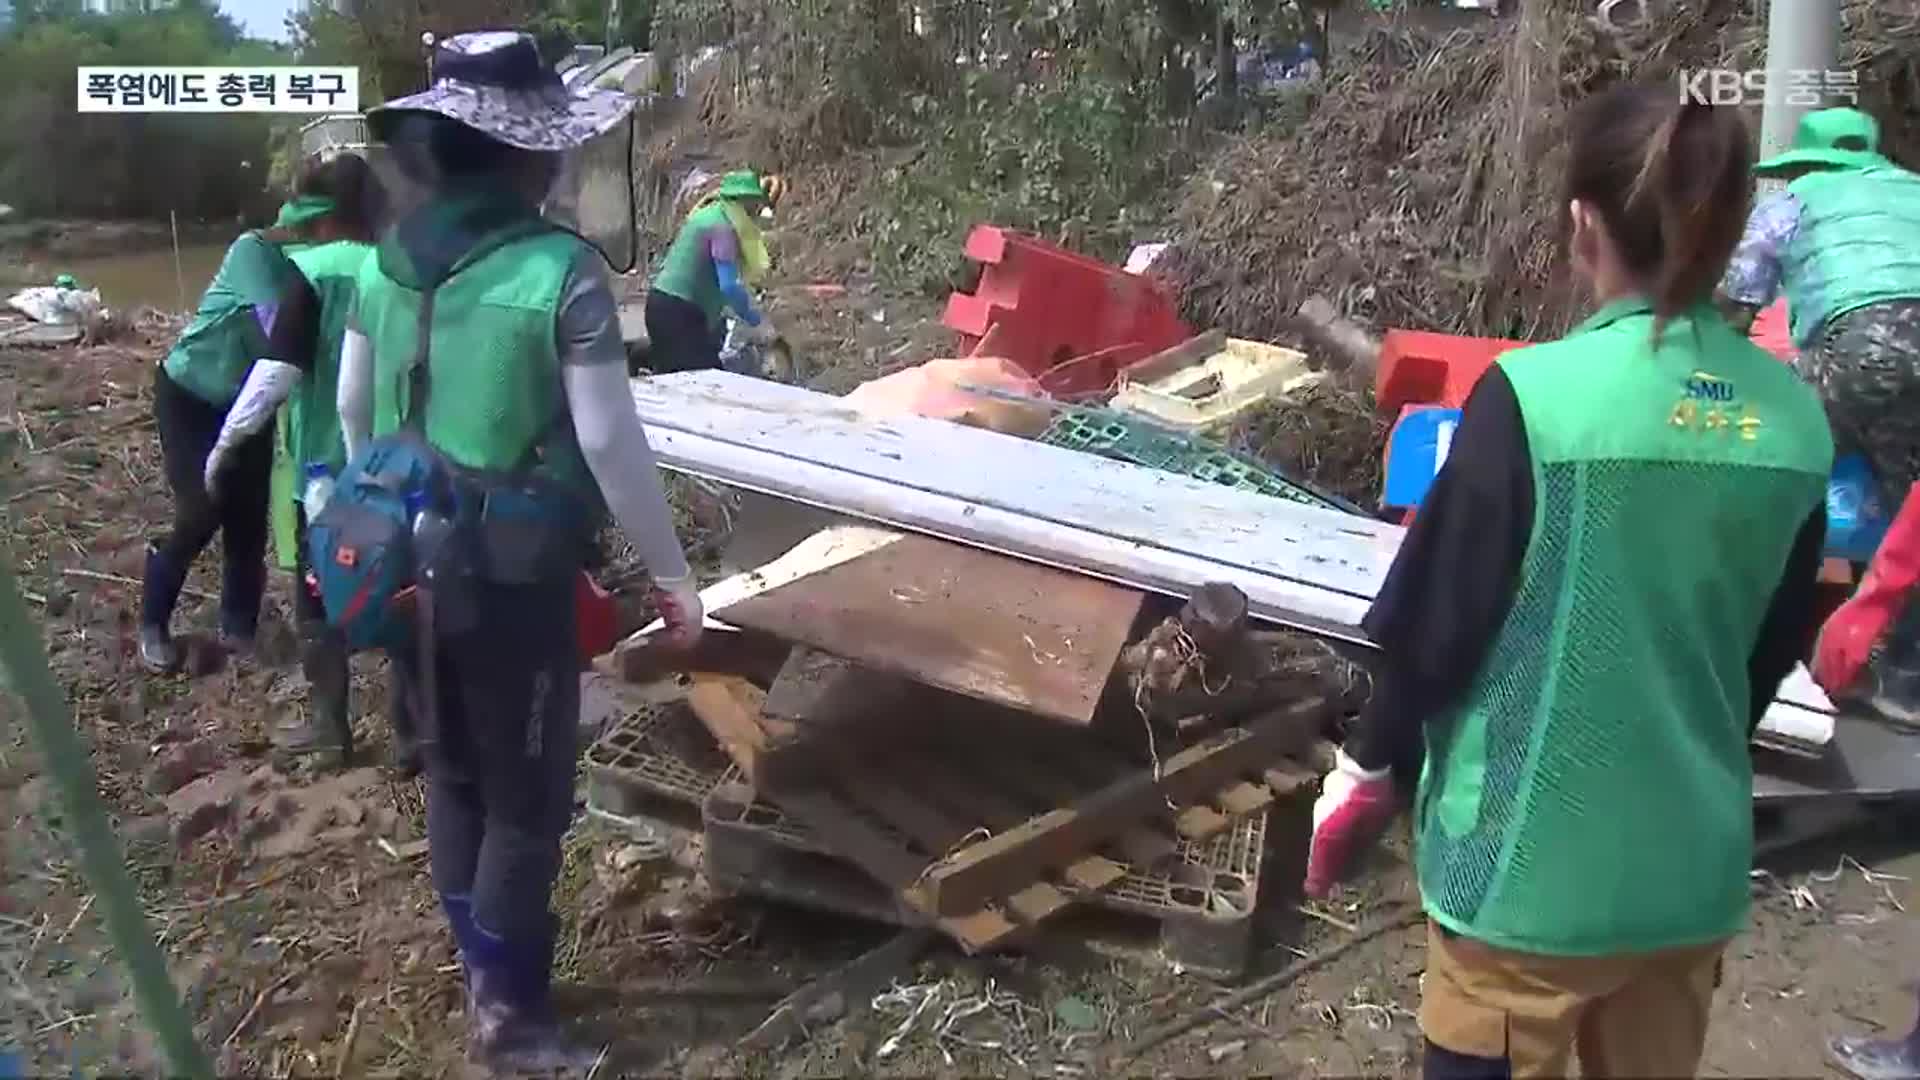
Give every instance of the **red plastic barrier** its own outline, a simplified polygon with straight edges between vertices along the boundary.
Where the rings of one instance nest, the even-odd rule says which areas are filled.
[[[1397,417],[1407,405],[1437,405],[1459,409],[1483,373],[1502,353],[1531,344],[1523,341],[1472,337],[1396,329],[1388,331],[1383,337],[1376,379],[1376,403],[1379,414]]]
[[[1054,394],[1094,393],[1107,389],[1122,368],[1193,337],[1193,332],[1179,319],[1173,300],[1156,281],[1000,227],[983,225],[971,232],[964,250],[968,258],[984,265],[975,293],[952,293],[942,322],[960,335],[962,352],[970,352],[991,327],[1001,330],[994,350],[1039,379]]]

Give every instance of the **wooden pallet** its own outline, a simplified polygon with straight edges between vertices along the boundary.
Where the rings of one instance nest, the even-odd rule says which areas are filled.
[[[1247,967],[1259,894],[1269,814],[1264,810],[1233,822],[1227,831],[1202,843],[1181,842],[1175,855],[1154,872],[1131,867],[1121,880],[1102,890],[1084,893],[1062,886],[1087,914],[1073,920],[1074,930],[1097,940],[1140,943],[1143,930],[1161,958],[1179,968],[1222,978],[1238,978]],[[906,926],[926,926],[929,920],[853,864],[824,851],[812,834],[743,784],[721,783],[705,801],[704,867],[709,884],[724,892],[757,897],[847,916]],[[1017,934],[996,943],[1003,946],[1019,941]]]
[[[1171,817],[1173,829],[1182,839],[1205,840],[1315,778],[1314,771],[1296,761],[1311,748],[1324,708],[1312,698],[1248,727],[1229,729],[1164,759],[1159,775],[1082,731],[1021,729],[1017,739],[995,738],[990,725],[899,722],[920,737],[873,740],[837,738],[811,760],[802,776],[769,777],[765,753],[790,731],[763,712],[767,696],[742,678],[699,676],[689,698],[696,712],[761,794],[971,951],[993,947],[1066,909],[1074,893],[1102,890],[1125,876],[1127,864],[1152,866],[1171,855],[1175,841],[1147,826],[1152,819]]]

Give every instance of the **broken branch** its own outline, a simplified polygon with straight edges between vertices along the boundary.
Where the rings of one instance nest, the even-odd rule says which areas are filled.
[[[1115,1071],[1120,1064],[1131,1061],[1157,1046],[1214,1021],[1221,1012],[1230,1012],[1269,995],[1374,938],[1414,925],[1425,916],[1418,905],[1409,904],[1402,907],[1397,913],[1326,949],[1297,961],[1281,971],[1218,998],[1202,1009],[1148,1030],[1121,1051],[1110,1064],[1109,1072]]]

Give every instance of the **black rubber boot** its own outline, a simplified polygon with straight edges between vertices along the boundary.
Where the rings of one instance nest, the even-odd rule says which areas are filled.
[[[469,1000],[469,1058],[496,1071],[517,1074],[550,1075],[588,1072],[600,1058],[599,1049],[572,1042],[558,1023],[551,1005],[551,968],[554,940],[552,929],[538,939],[497,938],[476,924],[467,957]]]
[[[1857,1037],[1837,1037],[1830,1040],[1828,1046],[1829,1059],[1838,1069],[1860,1080],[1920,1080],[1920,1020],[1913,1031],[1900,1039],[1869,1039]]]
[[[349,680],[348,657],[345,641],[322,623],[310,622],[300,625],[302,671],[310,685],[308,707],[301,719],[274,732],[275,751],[284,760],[313,756],[325,768],[344,768],[352,762],[353,738],[349,705]]]
[[[398,677],[389,677],[389,715],[391,730],[391,750],[388,768],[403,779],[411,779],[420,775],[425,765],[418,740],[416,722],[407,700],[407,695]]]
[[[182,658],[180,650],[171,638],[169,627],[173,612],[185,582],[187,567],[175,565],[151,542],[147,547],[143,581],[138,646],[141,662],[146,669],[159,675],[179,670]]]

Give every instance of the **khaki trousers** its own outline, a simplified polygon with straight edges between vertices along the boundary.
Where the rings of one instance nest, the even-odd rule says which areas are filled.
[[[1513,1077],[1567,1077],[1577,1051],[1582,1076],[1612,1078],[1693,1077],[1702,1053],[1724,942],[1638,954],[1600,957],[1558,957],[1508,951],[1447,933],[1431,923],[1419,1021],[1427,1040],[1455,1054],[1508,1061]]]

